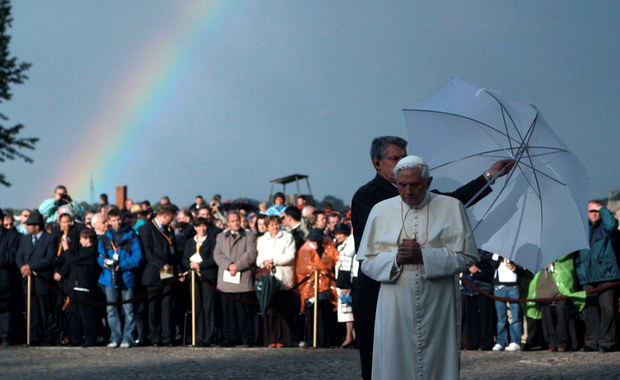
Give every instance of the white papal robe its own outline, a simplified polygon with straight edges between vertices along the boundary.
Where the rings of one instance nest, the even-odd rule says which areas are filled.
[[[376,315],[373,355],[372,378],[389,380],[398,379],[458,379],[460,363],[460,295],[457,274],[479,261],[476,245],[466,212],[461,202],[453,198],[428,192],[421,204],[413,208],[404,203],[399,196],[381,202],[374,206],[367,221],[357,258],[363,260],[362,269],[368,276],[381,283]],[[398,245],[403,239],[410,238],[414,235],[422,247],[423,265],[399,265],[395,263]]]

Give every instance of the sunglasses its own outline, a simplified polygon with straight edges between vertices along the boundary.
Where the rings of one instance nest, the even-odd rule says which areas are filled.
[[[592,213],[600,213],[600,211],[598,210],[590,210],[587,212]]]

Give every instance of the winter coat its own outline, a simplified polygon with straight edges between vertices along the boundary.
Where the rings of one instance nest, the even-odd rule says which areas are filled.
[[[157,286],[162,284],[160,272],[166,263],[171,267],[174,275],[178,273],[178,265],[180,261],[179,255],[176,251],[176,245],[174,231],[169,226],[162,229],[158,228],[154,219],[146,222],[140,229],[139,235],[142,246],[142,250],[145,260],[144,269],[142,275],[142,285],[149,286]]]
[[[256,244],[256,239],[253,233],[241,229],[235,238],[229,229],[219,234],[216,239],[216,244],[214,252],[214,258],[218,266],[218,277],[217,286],[218,290],[226,293],[249,292],[254,290],[254,275],[252,270],[255,264],[257,255]],[[223,281],[224,273],[233,262],[241,274],[240,284],[235,284]]]
[[[32,235],[22,235],[20,238],[20,245],[15,260],[17,267],[20,268],[24,265],[29,264],[32,271],[35,271],[40,276],[47,280],[47,284],[42,281],[37,279],[32,280],[32,287],[33,295],[41,296],[51,294],[53,294],[48,285],[53,283],[52,276],[55,262],[57,242],[53,235],[43,231],[35,246],[32,243]],[[27,292],[27,278],[24,278],[24,292]]]
[[[328,237],[323,240],[324,252],[320,256],[317,250],[317,243],[313,241],[309,240],[302,246],[297,255],[295,262],[295,269],[297,280],[300,285],[296,288],[301,297],[301,305],[300,312],[304,314],[306,300],[314,297],[314,272],[319,271],[318,282],[318,293],[327,292],[330,294],[330,300],[333,305],[335,310],[337,306],[337,297],[335,275],[335,266],[338,261],[338,252],[333,243]]]
[[[281,281],[283,290],[291,289],[295,283],[294,265],[295,257],[295,243],[292,235],[285,231],[279,231],[273,239],[268,231],[258,239],[257,244],[258,255],[256,261],[256,265],[261,268],[265,268],[264,261],[268,260],[272,260],[275,268],[275,277]]]
[[[17,251],[19,247],[20,235],[15,229],[8,230],[0,227],[0,309],[4,309],[8,308],[12,289],[14,288],[15,283],[15,279],[19,278],[19,271],[15,264],[15,259]]]
[[[97,261],[102,270],[99,279],[100,284],[108,287],[121,288],[132,288],[138,285],[136,273],[142,259],[142,250],[139,238],[130,225],[123,225],[118,231],[108,230],[104,235],[100,237],[98,247],[98,256]],[[114,251],[114,247],[117,247],[118,261],[118,265],[119,269],[116,273],[116,285],[112,285],[112,274],[110,269],[105,267],[104,262],[107,259],[113,259]]]
[[[602,207],[599,211],[601,219],[594,224],[589,220],[589,231],[590,249],[581,250],[575,259],[575,266],[579,282],[581,285],[611,281],[620,279],[620,272],[612,242],[612,237],[618,226],[618,222],[607,208]]]
[[[68,289],[73,289],[78,288],[87,289],[91,291],[95,289],[99,275],[100,269],[97,263],[98,251],[95,245],[88,247],[80,247],[75,250],[68,250],[63,252],[64,262],[57,272],[61,275],[63,282]]]
[[[553,271],[551,272],[546,268],[536,274],[531,282],[529,286],[527,297],[529,299],[535,299],[540,297],[537,293],[537,286],[540,276],[552,276],[554,282],[560,294],[566,296],[570,296],[571,303],[580,311],[584,308],[586,295],[585,291],[578,291],[578,286],[575,274],[574,265],[574,254],[569,254],[553,262]],[[541,303],[531,302],[526,302],[526,315],[531,318],[536,319],[542,319],[542,314],[540,310]]]
[[[200,246],[199,251],[202,261],[200,264],[200,274],[208,280],[214,285],[217,283],[218,266],[214,259],[214,251],[216,243],[216,237],[222,230],[214,226],[209,226],[207,232],[207,236]],[[190,257],[196,253],[196,236],[187,240],[184,251],[183,263],[186,268],[190,268]]]

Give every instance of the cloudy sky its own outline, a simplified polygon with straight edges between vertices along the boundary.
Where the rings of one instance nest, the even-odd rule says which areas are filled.
[[[286,0],[245,1],[101,0],[14,0],[11,53],[32,64],[27,83],[14,88],[12,101],[2,104],[2,113],[26,125],[24,135],[41,137],[31,163],[9,162],[0,166],[14,186],[0,189],[0,207],[34,207],[51,195],[56,184],[66,184],[75,199],[90,201],[101,192],[113,193],[116,185],[127,185],[130,199],[157,201],[164,193],[180,206],[190,204],[197,193],[209,197],[218,192],[227,200],[245,196],[265,201],[271,190],[269,180],[295,173],[308,174],[313,193],[318,200],[329,194],[349,201],[356,188],[374,176],[368,155],[370,141],[377,135],[407,136],[402,110],[435,92],[454,76],[518,100],[534,103],[568,146],[580,157],[591,174],[591,197],[605,197],[610,189],[620,189],[616,163],[620,133],[616,116],[620,106],[618,64],[620,60],[620,1],[380,1]]]

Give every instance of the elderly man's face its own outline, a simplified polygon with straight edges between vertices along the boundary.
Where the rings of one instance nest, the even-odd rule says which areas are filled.
[[[108,229],[108,221],[102,216],[97,216],[99,217],[94,217],[91,221],[91,223],[95,231],[98,235],[101,235],[105,233]]]
[[[393,172],[394,168],[399,161],[407,155],[406,150],[393,144],[389,144],[386,149],[383,157],[379,158],[373,158],[373,164],[379,175],[392,183],[395,183]]]
[[[396,179],[396,184],[402,200],[410,206],[414,206],[418,205],[423,201],[432,180],[430,177],[426,179],[422,177],[422,169],[415,167],[417,168],[412,168],[400,170]]]
[[[229,214],[227,219],[229,228],[232,230],[230,231],[236,232],[240,230],[241,224],[239,216],[236,214]]]

